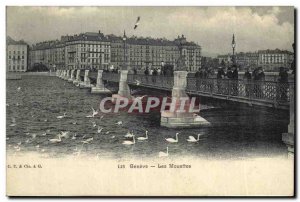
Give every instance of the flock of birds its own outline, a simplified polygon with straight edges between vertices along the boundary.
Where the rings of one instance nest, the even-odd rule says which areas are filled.
[[[145,130],[145,136],[141,136],[136,138],[136,135],[133,130],[127,132],[124,136],[125,140],[121,143],[124,145],[135,145],[136,141],[144,141],[148,140],[148,130]],[[104,128],[99,125],[97,125],[93,118],[99,118],[100,122],[105,116],[100,116],[99,111],[91,107],[92,113],[86,116],[86,118],[92,118],[91,122],[93,128],[97,128],[97,133],[98,135],[102,134],[109,135],[110,131],[103,132]],[[62,138],[68,139],[70,136],[70,131],[62,131],[53,138],[48,139],[49,143],[56,144],[62,142]],[[94,139],[94,137],[90,137],[86,138],[86,135],[82,135],[80,143],[81,143],[81,148],[76,147],[73,154],[79,156],[85,144],[90,144]],[[204,134],[199,133],[197,136],[197,140],[194,136],[189,136],[186,141],[192,143],[196,143],[200,141],[200,137]],[[179,143],[178,135],[181,133],[177,132],[175,135],[175,138],[165,138],[166,142],[171,143]],[[27,136],[32,136],[28,139],[24,143],[29,143],[33,141],[37,136],[37,134],[26,133]],[[169,150],[168,146],[166,152],[160,151],[158,155],[160,157],[169,157]],[[22,142],[18,142],[14,147],[15,151],[19,152],[21,149]],[[61,119],[68,118],[66,111],[63,115],[56,116],[57,119]],[[50,134],[50,128],[43,133],[38,136],[46,136]],[[13,127],[17,125],[15,118],[12,118],[12,123],[8,126]],[[41,148],[39,144],[34,147],[42,152],[47,151],[43,148]],[[123,121],[119,121],[114,124],[118,126],[123,126]],[[78,137],[76,133],[74,133],[71,138],[72,140],[76,140]],[[141,97],[136,97],[136,99],[141,99],[145,96],[139,96]],[[21,87],[17,87],[17,91],[21,91]],[[73,120],[72,124],[77,124],[77,122]],[[110,138],[115,138],[114,134]],[[7,140],[10,138],[8,137],[5,139]],[[99,155],[97,153],[97,158]],[[11,145],[8,146],[11,147]]]

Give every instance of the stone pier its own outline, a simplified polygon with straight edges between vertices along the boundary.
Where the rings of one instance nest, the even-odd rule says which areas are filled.
[[[104,86],[102,78],[103,72],[103,70],[98,70],[96,85],[96,86],[91,88],[91,93],[104,94],[111,94],[111,91]]]
[[[79,82],[79,87],[82,88],[90,88],[94,86],[92,84],[91,86],[89,75],[89,70],[85,70],[84,81],[80,83]]]
[[[68,78],[68,82],[72,83],[74,80],[74,70],[75,72],[74,68],[72,71],[71,69],[71,74],[69,80]]]
[[[78,69],[76,71],[76,77],[74,81],[73,80],[73,85],[74,83],[77,87],[77,84],[79,86],[80,81],[81,83],[80,72],[82,70]]]
[[[290,95],[290,119],[288,127],[288,132],[282,134],[282,141],[287,145],[288,155],[289,158],[294,158],[294,143],[295,125],[295,114],[294,116],[295,110],[295,99],[294,94],[295,92],[294,83],[290,83],[289,89]]]
[[[128,70],[121,70],[120,73],[120,78],[118,94],[113,94],[112,97],[112,103],[115,103],[116,99],[121,98],[127,98],[131,100],[132,98],[131,94],[130,93],[130,89],[128,85],[127,80]]]
[[[193,112],[189,112],[190,104],[190,99],[186,93],[185,90],[186,90],[187,82],[187,71],[175,71],[174,74],[174,85],[172,91],[172,100],[174,100],[173,104],[174,108],[173,109],[175,110],[166,110],[161,112],[161,126],[164,126],[170,128],[189,128],[193,127],[206,126],[210,125],[210,122],[198,115]],[[181,105],[185,106],[184,107],[184,112],[180,112],[179,110]],[[196,106],[192,108],[197,108]],[[185,102],[182,100],[186,100]]]

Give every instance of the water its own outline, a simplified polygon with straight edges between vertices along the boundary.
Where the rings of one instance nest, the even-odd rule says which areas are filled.
[[[216,108],[206,105],[202,105],[201,115],[212,123],[218,123],[217,126],[207,128],[189,129],[171,129],[160,127],[160,114],[154,111],[149,114],[128,114],[124,112],[106,115],[102,120],[86,118],[91,112],[91,106],[97,108],[102,96],[91,94],[88,89],[79,89],[72,84],[55,77],[37,76],[26,76],[19,80],[7,80],[7,120],[7,150],[9,154],[19,155],[28,152],[34,152],[52,158],[74,155],[75,149],[82,149],[81,155],[92,156],[97,155],[102,158],[112,158],[117,159],[134,157],[139,158],[157,157],[159,151],[165,151],[168,145],[171,158],[184,156],[203,158],[241,159],[259,157],[274,157],[286,155],[286,147],[281,140],[281,133],[286,132],[288,123],[288,113],[250,109],[236,109]],[[149,140],[142,142],[138,142],[134,145],[122,145],[126,132],[133,129],[137,131],[137,136],[143,136],[146,128],[149,132]],[[70,131],[70,137],[62,139],[61,143],[50,143],[48,139],[55,138],[60,131]],[[195,135],[202,132],[204,136],[199,143],[190,143],[186,141],[189,135]],[[177,131],[182,132],[179,136],[179,143],[171,144],[166,142],[164,138],[174,137]],[[91,120],[95,120],[97,124],[104,128],[102,134],[97,134],[97,129],[92,126]],[[81,146],[83,138],[95,137],[91,143]],[[58,115],[62,115],[65,111],[68,117],[63,119],[57,119]],[[21,141],[21,151],[17,152],[15,148]],[[118,126],[114,123],[123,120],[123,126]],[[14,117],[17,126],[10,126]],[[35,139],[25,133],[37,134]],[[76,140],[71,139],[74,133],[78,134]],[[40,136],[47,130],[51,131],[45,136]],[[103,133],[110,131],[108,135]],[[19,85],[21,90],[17,91]]]

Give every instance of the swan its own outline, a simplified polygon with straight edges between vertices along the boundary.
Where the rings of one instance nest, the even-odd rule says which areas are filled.
[[[124,137],[129,138],[133,137],[134,135],[133,134],[133,130],[132,130],[131,134],[129,130]]]
[[[168,157],[169,153],[168,152],[168,146],[167,149],[167,153],[160,151],[159,153],[159,157]]]
[[[62,135],[58,134],[58,138],[56,139],[50,139],[48,140],[52,143],[56,143],[61,142],[61,136]]]
[[[189,142],[198,142],[200,140],[200,136],[204,135],[199,133],[197,138],[196,140],[194,136],[189,136],[189,139],[186,140]]]
[[[135,144],[135,136],[133,136],[133,141],[127,141],[129,140],[123,141],[123,143],[121,144],[126,145],[131,145]]]
[[[166,142],[167,141],[171,143],[177,143],[178,141],[178,134],[180,133],[176,133],[176,139],[172,138],[166,138]]]
[[[93,137],[92,137],[90,138],[89,138],[80,142],[84,143],[82,144],[87,144],[91,142],[93,139]]]
[[[61,116],[57,116],[57,119],[61,119],[66,117],[66,113],[65,113]]]
[[[124,123],[122,121],[118,121],[118,122],[114,124],[121,125]]]
[[[103,129],[103,127],[98,126],[98,128],[97,132],[100,133],[101,133],[101,132]]]
[[[139,137],[136,139],[143,141],[143,140],[147,140],[148,138],[148,131],[146,129],[145,133],[145,137]]]

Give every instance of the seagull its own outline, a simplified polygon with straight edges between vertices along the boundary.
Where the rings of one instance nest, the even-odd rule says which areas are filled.
[[[140,85],[141,82],[139,80],[135,80],[136,85]]]
[[[66,117],[66,113],[65,113],[61,116],[57,116],[57,119],[61,119]]]
[[[114,124],[121,125],[124,123],[122,121],[118,121],[118,122]]]
[[[141,100],[146,96],[148,95],[144,95],[142,96],[138,96],[133,99],[137,100]]]
[[[133,135],[133,141],[127,141],[129,140],[123,141],[123,143],[121,144],[126,145],[131,145],[135,144],[135,138]]]
[[[140,16],[138,16],[134,27],[134,30],[138,27],[140,19]]]
[[[148,131],[146,129],[145,133],[145,137],[138,137],[137,139],[141,141],[149,139],[148,138]]]
[[[124,137],[129,138],[133,137],[134,135],[133,136],[133,132],[132,130],[131,134],[129,130]]]
[[[17,150],[15,151],[20,151],[22,149],[20,148],[22,147],[18,146],[13,147]]]
[[[7,102],[6,106],[10,106]]]
[[[116,137],[114,135],[110,137],[113,139]]]
[[[21,142],[17,143],[17,145],[19,146],[23,143]]]
[[[101,132],[103,129],[103,127],[98,126],[98,128],[97,132],[100,133],[101,133]]]
[[[45,133],[42,133],[41,136],[46,136],[47,135],[46,131]]]
[[[13,127],[16,126],[16,121],[14,117],[12,117],[12,122],[9,126]]]
[[[92,121],[93,128],[94,127],[96,127],[96,125],[97,127],[96,122]]]
[[[204,135],[199,133],[198,136],[198,137],[196,140],[194,136],[189,136],[189,139],[186,140],[189,142],[198,142],[200,140],[200,136]]]
[[[168,157],[169,153],[168,152],[168,146],[167,149],[167,153],[160,151],[159,153],[159,157]]]
[[[52,131],[49,129],[45,131],[47,132],[45,133],[50,133]]]
[[[94,118],[95,116],[96,115],[100,112],[97,111],[93,109],[95,108],[91,107],[92,111],[92,115],[87,115],[86,118]]]
[[[73,135],[71,139],[74,140],[76,139],[76,133],[74,134]]]
[[[28,138],[25,142],[25,143],[29,143],[30,141]]]
[[[69,135],[69,131],[61,131],[61,136],[60,137],[68,138],[69,137],[68,133]]]
[[[39,145],[34,146],[37,148],[38,148],[41,146]]]
[[[61,136],[62,135],[58,134],[58,139],[50,139],[48,140],[52,143],[56,143],[61,142]]]
[[[105,133],[106,135],[110,133],[110,131],[108,131]]]
[[[47,150],[43,149],[42,148],[41,152],[45,152]]]
[[[20,85],[17,89],[17,91],[20,91],[21,89]]]
[[[87,144],[91,142],[92,140],[93,142],[93,137],[89,138],[80,142],[84,143],[82,144]]]
[[[75,121],[71,123],[74,125],[76,125],[78,123]]]
[[[16,106],[19,106],[21,104],[17,103],[16,102]]]
[[[167,141],[171,143],[177,143],[178,141],[178,134],[180,133],[176,133],[176,139],[172,138],[166,138],[166,142]]]
[[[80,85],[79,83],[74,85],[77,87],[81,86]]]

